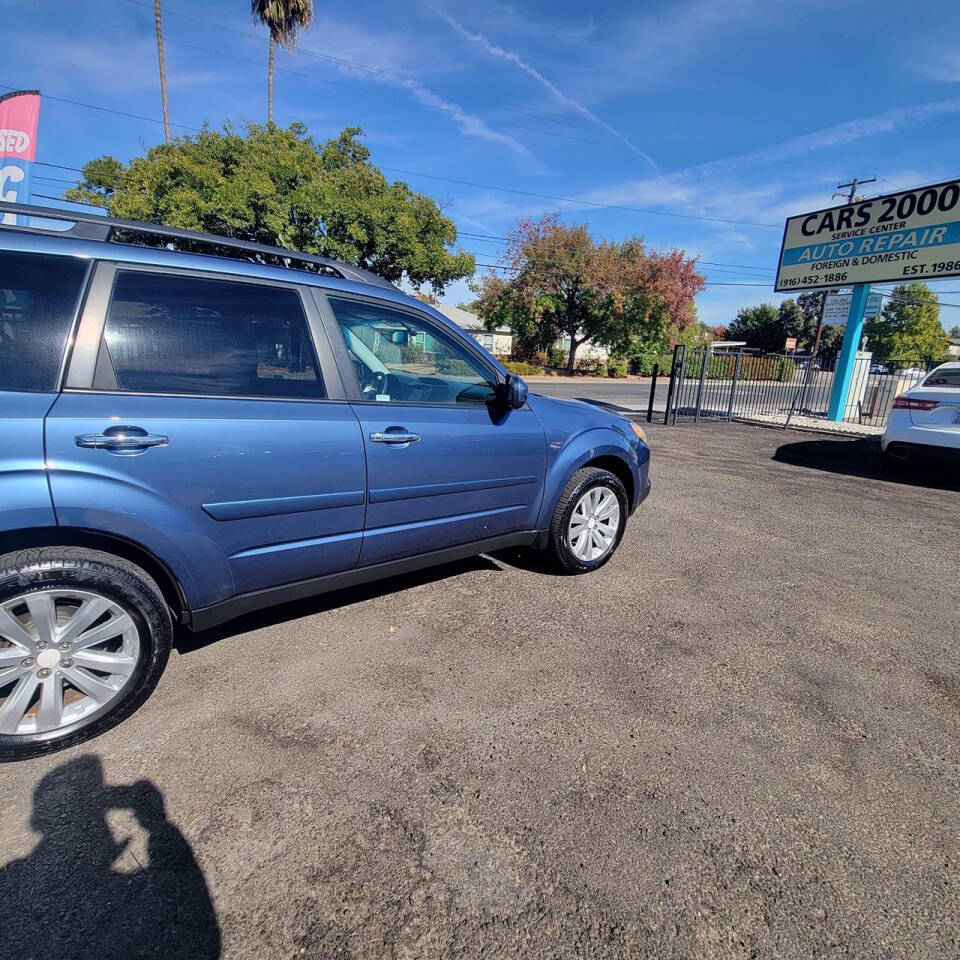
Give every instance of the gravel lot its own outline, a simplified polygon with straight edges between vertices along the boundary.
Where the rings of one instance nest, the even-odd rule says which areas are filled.
[[[414,578],[270,612],[182,645],[153,698],[127,724],[73,751],[0,768],[0,899],[6,957],[436,958],[483,957],[955,957],[960,955],[960,647],[958,640],[960,485],[951,480],[883,479],[870,443],[732,424],[653,429],[653,494],[633,519],[618,556],[586,579],[552,576],[521,555],[478,559]]]

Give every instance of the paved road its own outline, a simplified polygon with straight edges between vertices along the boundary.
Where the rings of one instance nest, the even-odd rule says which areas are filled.
[[[960,670],[956,610],[960,485],[931,488],[884,480],[865,441],[825,439],[735,424],[653,428],[654,487],[612,563],[590,578],[555,577],[516,555],[460,563],[430,574],[275,611],[183,645],[154,696],[128,723],[91,743],[48,758],[0,768],[0,888],[5,956],[246,958],[757,957],[955,958],[960,952]]]
[[[650,381],[628,380],[600,380],[577,378],[558,378],[530,380],[529,387],[532,392],[563,399],[583,399],[603,402],[615,405],[634,412],[646,411],[649,399]],[[668,378],[659,378],[657,389],[657,406],[663,409],[665,404]]]

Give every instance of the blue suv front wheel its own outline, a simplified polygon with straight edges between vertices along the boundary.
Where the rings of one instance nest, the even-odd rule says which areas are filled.
[[[158,586],[143,570],[128,561],[103,552],[72,547],[26,549],[0,556],[0,760],[15,760],[46,753],[93,737],[127,717],[150,695],[165,667],[172,641],[172,624],[169,611]]]
[[[577,471],[569,481],[556,506],[551,523],[549,547],[558,566],[567,573],[585,573],[597,569],[608,561],[618,546],[624,531],[629,510],[629,503],[626,491],[620,479],[608,470],[587,466]]]

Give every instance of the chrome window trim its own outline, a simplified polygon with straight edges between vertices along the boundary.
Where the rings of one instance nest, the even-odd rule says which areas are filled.
[[[63,390],[67,392],[95,393],[99,395],[180,397],[220,399],[241,399],[273,402],[346,403],[347,397],[337,364],[309,291],[315,288],[305,284],[211,271],[118,261],[102,260],[96,262]],[[155,273],[170,276],[267,286],[294,292],[297,296],[318,364],[325,397],[254,396],[229,394],[157,392],[95,389],[93,385],[98,353],[116,278],[119,272]]]
[[[427,331],[438,340],[452,340],[477,362],[490,376],[490,382],[498,386],[503,380],[500,371],[489,362],[489,356],[477,342],[463,332],[458,333],[437,322],[432,316],[408,304],[401,304],[372,295],[350,293],[311,287],[328,336],[335,345],[334,351],[345,373],[344,384],[352,403],[375,404],[383,407],[398,405],[445,408],[469,405],[410,401],[368,401],[363,398],[353,364],[350,360],[342,332],[330,299],[352,300],[410,315],[425,326]],[[483,406],[479,404],[469,406]]]

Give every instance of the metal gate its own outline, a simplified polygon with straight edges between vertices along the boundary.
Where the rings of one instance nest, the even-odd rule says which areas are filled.
[[[678,344],[673,353],[664,422],[668,424],[714,418],[751,420],[785,424],[793,418],[825,420],[834,380],[834,365],[806,355],[743,353],[716,353],[707,348],[692,349]],[[855,369],[842,420],[882,428],[896,396],[918,383],[936,362],[925,359],[874,364],[866,360]]]

